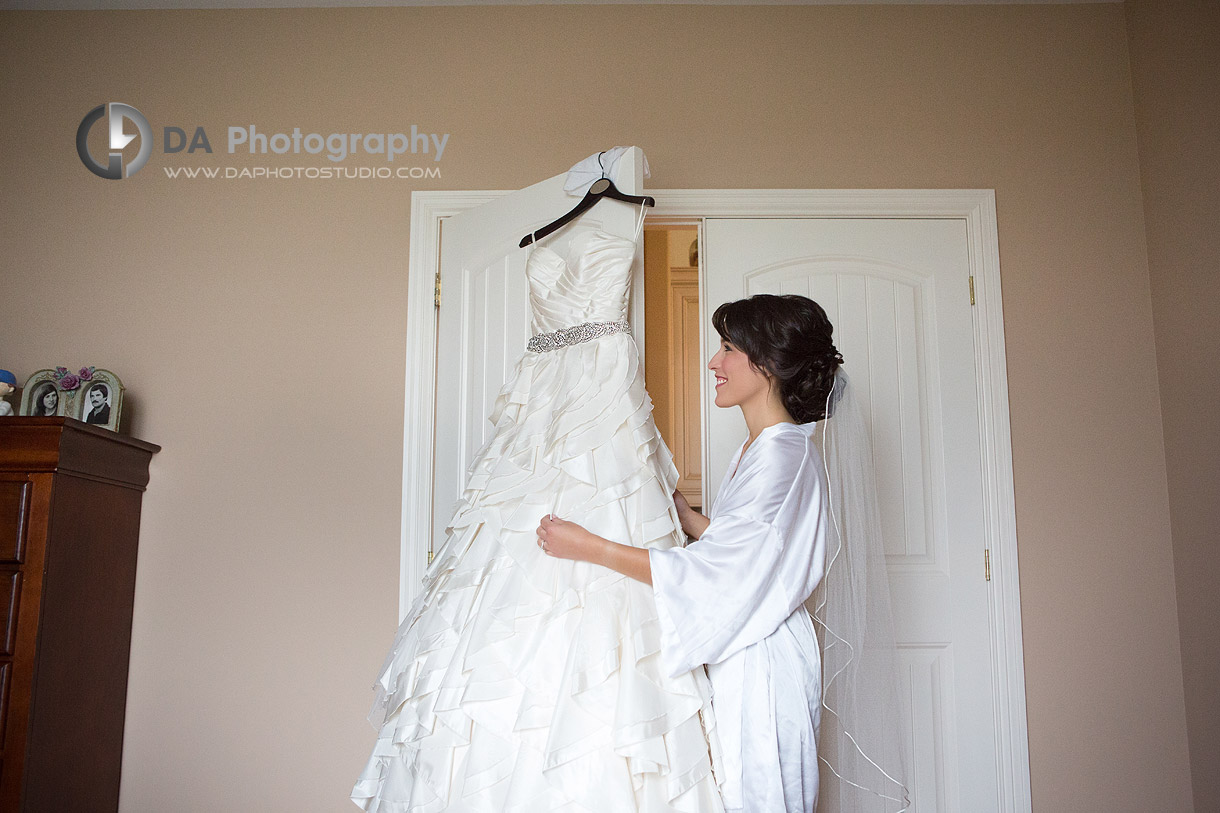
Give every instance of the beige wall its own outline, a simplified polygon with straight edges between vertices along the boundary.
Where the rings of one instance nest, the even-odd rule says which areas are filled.
[[[1198,811],[1220,810],[1220,703],[1216,695],[1220,679],[1220,595],[1214,580],[1220,569],[1220,428],[1216,406],[1220,401],[1220,377],[1214,367],[1220,351],[1220,160],[1220,5],[1210,0],[1128,0],[1127,5],[1157,355],[1163,417],[1185,693],[1195,805]]]
[[[1191,805],[1175,582],[1132,88],[1122,5],[1065,6],[569,7],[1,14],[0,134],[9,159],[4,177],[2,362],[22,376],[43,365],[91,363],[118,371],[131,388],[137,434],[163,445],[145,502],[125,750],[123,811],[338,811],[373,741],[363,717],[396,614],[408,214],[411,188],[516,188],[543,179],[605,145],[639,143],[650,155],[653,187],[983,187],[997,190],[1012,417],[1034,810],[1187,811]],[[438,182],[168,181],[160,153],[133,179],[105,183],[83,170],[73,152],[73,132],[84,113],[104,100],[134,103],[158,126],[204,124],[220,152],[226,125],[254,123],[266,131],[424,128],[452,133]],[[181,164],[290,166],[276,156],[253,161],[217,154]]]

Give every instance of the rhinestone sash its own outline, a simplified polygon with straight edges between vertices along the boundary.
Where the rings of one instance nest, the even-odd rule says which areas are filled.
[[[530,338],[526,349],[533,352],[547,352],[608,335],[622,332],[630,334],[630,326],[627,319],[616,321],[584,323],[550,332],[537,334]]]

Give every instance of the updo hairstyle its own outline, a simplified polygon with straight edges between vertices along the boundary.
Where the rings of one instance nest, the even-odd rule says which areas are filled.
[[[784,295],[759,294],[752,297],[720,305],[713,314],[712,322],[719,335],[746,354],[752,367],[776,380],[784,406],[796,422],[803,423],[822,420],[825,416],[827,401],[834,384],[836,370],[845,361],[832,342],[833,327],[822,307],[807,297],[792,294]]]

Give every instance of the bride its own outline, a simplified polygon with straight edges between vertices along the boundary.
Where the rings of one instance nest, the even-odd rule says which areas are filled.
[[[709,518],[692,510],[678,492],[674,495],[684,529],[696,541],[687,548],[642,550],[616,543],[570,520],[544,515],[536,531],[539,548],[553,557],[597,564],[652,586],[662,622],[662,656],[671,675],[708,664],[724,757],[719,776],[725,807],[731,813],[805,813],[816,809],[819,797],[819,737],[823,711],[822,659],[813,621],[819,621],[832,647],[827,679],[833,682],[834,745],[850,734],[850,748],[836,748],[831,768],[839,810],[902,810],[908,804],[893,746],[900,725],[892,692],[872,692],[870,716],[882,725],[860,725],[858,688],[875,677],[858,672],[865,650],[850,644],[852,612],[827,611],[825,592],[812,618],[804,605],[823,580],[829,560],[843,554],[831,591],[834,608],[851,608],[855,588],[839,576],[847,569],[853,579],[865,579],[868,567],[861,544],[871,537],[855,533],[851,561],[841,548],[840,522],[850,516],[858,532],[859,506],[831,511],[827,468],[814,440],[818,424],[845,407],[846,379],[838,373],[843,360],[832,340],[832,327],[822,307],[804,296],[762,294],[718,307],[712,320],[722,342],[708,366],[716,378],[716,407],[739,407],[750,433],[731,460]],[[874,629],[889,617],[873,591],[871,621]],[[889,720],[875,713],[881,708],[895,709]],[[884,757],[889,772],[871,759]],[[879,740],[864,737],[888,730]]]

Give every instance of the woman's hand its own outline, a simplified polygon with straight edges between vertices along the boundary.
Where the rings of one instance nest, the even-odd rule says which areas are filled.
[[[681,492],[675,490],[673,497],[683,532],[688,536],[694,539],[699,539],[705,529],[710,524],[710,520],[699,512],[695,511]]]
[[[555,558],[588,562],[605,567],[649,585],[652,583],[650,557],[647,549],[618,544],[592,533],[579,524],[548,515],[543,517],[537,530],[538,544],[544,553]]]
[[[685,526],[687,518],[694,512],[685,496],[680,491],[676,490],[673,494],[674,502],[678,512],[679,517]]]
[[[579,524],[558,518],[548,514],[541,519],[537,532],[538,543],[544,553],[555,558],[591,562],[596,562],[600,550],[601,538],[593,534]]]

